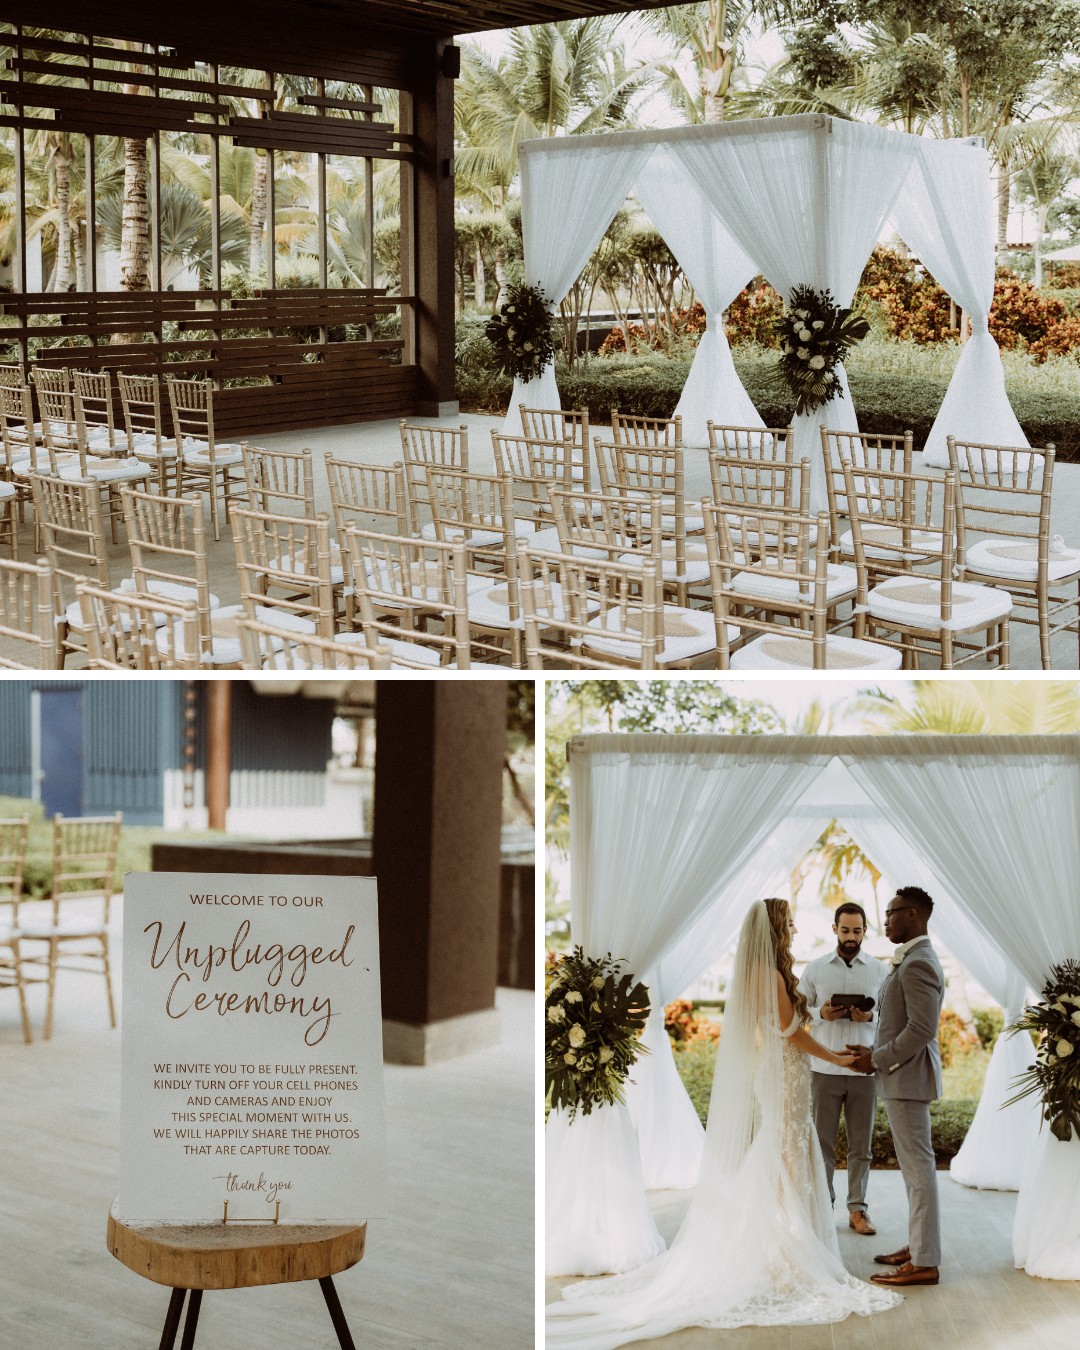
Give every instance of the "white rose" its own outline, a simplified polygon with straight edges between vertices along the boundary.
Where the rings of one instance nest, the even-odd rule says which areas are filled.
[[[819,355],[811,358],[809,364],[812,370],[820,370],[824,368],[825,362],[825,358]]]
[[[1075,1025],[1080,1026],[1080,1011],[1078,1011],[1073,1013],[1071,1019]]]
[[[808,349],[804,347],[799,347],[796,353],[798,359],[805,361],[809,359],[809,353]]]
[[[609,1047],[601,1047],[599,1054],[599,1059],[601,1064],[609,1063],[614,1058],[614,1053]]]
[[[1059,1000],[1052,1005],[1052,1009],[1057,1012],[1063,1014],[1067,1011],[1063,1003]]]
[[[592,987],[598,990],[603,988],[605,981],[603,978],[598,976],[592,982]]]
[[[557,1004],[548,1009],[547,1020],[552,1023],[559,1023],[563,1021],[565,1017],[565,1009],[562,1004]]]
[[[795,311],[796,317],[806,320],[809,316],[809,312],[805,309],[799,309]]]
[[[809,329],[802,328],[798,335],[800,341],[805,342],[810,341],[812,335]]]
[[[794,349],[792,343],[786,343],[783,348],[784,354],[791,354]]]
[[[572,1047],[576,1049],[580,1047],[585,1043],[586,1035],[584,1028],[579,1025],[575,1025],[570,1028],[568,1035],[569,1042]]]
[[[569,1065],[575,1065],[577,1061],[576,1055],[571,1051],[564,1054],[564,1062]]]
[[[1051,1053],[1047,1053],[1044,1058],[1046,1064],[1053,1064],[1057,1062],[1057,1056]]]
[[[567,993],[565,1001],[568,1003],[579,1003],[583,1001],[583,998],[581,993],[577,991],[571,991]]]
[[[817,320],[812,323],[811,327],[815,330],[819,330],[824,327],[824,321],[820,320]]]
[[[599,1002],[593,1002],[590,1006],[590,1010],[600,1015],[601,1009]]]
[[[1064,1058],[1072,1054],[1073,1050],[1072,1044],[1067,1039],[1059,1039],[1055,1047],[1058,1057]]]

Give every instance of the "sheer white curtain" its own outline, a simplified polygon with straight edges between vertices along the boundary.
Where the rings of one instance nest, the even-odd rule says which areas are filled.
[[[909,172],[917,146],[916,138],[866,125],[811,115],[725,125],[721,136],[712,128],[695,128],[670,140],[670,149],[709,200],[728,229],[785,299],[796,284],[831,290],[835,303],[848,305],[883,224]],[[796,455],[812,459],[812,510],[828,509],[819,436],[819,425],[857,431],[857,420],[841,367],[843,393],[823,408],[795,418]]]
[[[951,738],[919,735],[890,737],[885,753],[868,738],[855,742],[842,758],[858,781],[906,834],[918,839],[927,862],[955,898],[970,897],[972,918],[998,946],[1031,988],[1041,989],[1052,963],[1080,953],[1080,837],[1080,736]],[[1014,1229],[1014,1260],[1030,1274],[1059,1279],[1080,1279],[1080,1140],[1058,1141],[1044,1127],[1019,1193]]]
[[[723,312],[759,270],[749,255],[735,242],[712,206],[668,146],[662,143],[654,150],[634,185],[637,199],[673,253],[705,309],[707,323],[675,412],[682,418],[684,442],[690,446],[708,444],[707,420],[733,425],[762,426],[763,421],[737,375],[723,323]]]
[[[733,753],[729,736],[642,735],[578,737],[570,746],[572,938],[590,954],[612,953],[639,975],[656,966],[666,950],[702,915],[763,846],[778,822],[828,760],[811,748],[795,763],[780,739],[763,736],[738,738],[745,748]],[[645,1203],[643,1186],[635,1195],[632,1186],[605,1187],[593,1160],[600,1134],[609,1153],[609,1175],[638,1179],[641,1166],[626,1107],[615,1105],[570,1124],[555,1112],[548,1124],[547,1213],[560,1218],[548,1226],[547,1254],[550,1274],[590,1274],[629,1269],[655,1255],[659,1239]],[[580,1219],[573,1234],[560,1217],[573,1211]],[[625,1116],[626,1125],[599,1118]]]
[[[946,395],[923,450],[925,463],[948,468],[946,435],[981,443],[1027,446],[1028,442],[1007,399],[999,349],[988,328],[988,316],[993,300],[994,265],[993,216],[990,171],[986,150],[968,141],[935,141],[919,147],[918,159],[891,211],[891,223],[936,280],[971,316],[972,332],[961,353]]]
[[[526,282],[542,287],[552,306],[564,298],[596,248],[652,148],[651,137],[632,135],[624,137],[602,136],[574,137],[573,153],[559,152],[542,140],[523,143],[520,150],[522,226]],[[553,363],[548,365],[538,379],[526,382],[515,380],[503,433],[521,435],[520,405],[557,409],[560,405]]]
[[[627,1107],[636,1130],[646,1189],[680,1189],[694,1186],[697,1182],[705,1133],[679,1075],[672,1046],[664,1027],[664,1006],[682,994],[704,972],[732,948],[749,905],[776,892],[776,882],[784,879],[823,831],[827,819],[791,817],[781,821],[760,850],[712,906],[663,957],[647,979],[654,1001],[643,1040],[651,1053],[638,1064],[626,1092]]]
[[[961,905],[940,887],[938,877],[908,838],[901,836],[892,821],[880,818],[843,820],[849,834],[895,885],[919,885],[935,898],[931,930],[1005,1009],[1006,1025],[1020,1015],[1026,983],[1000,950],[967,915],[979,909],[980,896],[966,892]],[[952,1179],[965,1186],[989,1189],[1018,1190],[1029,1157],[1037,1144],[1040,1116],[1034,1097],[1002,1109],[1014,1092],[1013,1079],[1032,1064],[1035,1050],[1028,1036],[999,1036],[995,1043],[977,1110],[964,1142],[949,1168]]]

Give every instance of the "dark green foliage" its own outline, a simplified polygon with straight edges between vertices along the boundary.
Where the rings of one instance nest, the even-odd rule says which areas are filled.
[[[980,1008],[972,1010],[972,1016],[981,1045],[987,1052],[991,1051],[1004,1026],[1004,1014],[1000,1008]]]
[[[496,361],[508,374],[527,380],[537,378],[554,356],[553,322],[548,302],[541,288],[524,284],[506,288],[506,300],[484,326],[484,334],[493,347]]]
[[[795,399],[796,411],[800,415],[824,406],[842,390],[836,369],[849,349],[869,333],[869,323],[864,317],[834,303],[830,290],[816,291],[809,286],[801,285],[792,289],[786,311],[776,323],[782,351],[776,369],[777,375]]]
[[[1028,1006],[1009,1030],[1038,1032],[1043,1039],[1034,1065],[1014,1081],[1018,1090],[1006,1105],[1031,1095],[1040,1096],[1043,1116],[1056,1138],[1069,1143],[1074,1131],[1080,1135],[1080,1021],[1080,962],[1069,959],[1053,966],[1039,1002]]]

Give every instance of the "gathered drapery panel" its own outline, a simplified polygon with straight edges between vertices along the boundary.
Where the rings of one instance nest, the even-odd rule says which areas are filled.
[[[994,273],[993,210],[988,156],[985,150],[966,141],[935,141],[932,147],[919,145],[918,158],[891,210],[891,223],[942,288],[971,316],[972,332],[961,353],[941,407],[924,446],[924,462],[932,466],[948,467],[947,434],[971,442],[1017,446],[1029,444],[1006,396],[1000,352],[987,326],[993,299]]]
[[[796,284],[830,290],[837,305],[850,304],[867,259],[914,159],[917,139],[856,123],[801,117],[773,119],[769,133],[682,138],[669,145],[692,179],[698,182],[728,229],[785,299]],[[811,510],[828,509],[819,426],[856,431],[859,426],[841,366],[842,393],[824,407],[794,418],[796,457],[811,459]]]
[[[723,312],[756,274],[757,268],[750,256],[737,244],[711,204],[668,146],[661,144],[651,154],[634,184],[637,199],[670,249],[705,309],[707,326],[696,352],[675,413],[682,418],[684,442],[689,445],[707,445],[707,420],[733,425],[760,426],[764,424],[736,373],[722,319]]]
[[[618,745],[608,754],[591,736],[589,753],[580,753],[581,740],[570,743],[571,925],[574,940],[591,956],[610,952],[640,976],[656,966],[665,952],[704,913],[761,848],[782,817],[827,760],[811,753],[802,764],[793,764],[774,737],[753,737],[745,755],[720,765],[712,755],[685,755],[678,746],[679,736],[639,736],[633,753]],[[623,1231],[626,1252],[646,1252],[652,1240],[645,1201],[629,1203],[625,1189],[606,1188],[585,1147],[575,1148],[579,1121],[568,1127],[557,1168],[549,1172],[547,1199],[550,1213],[561,1214],[571,1208],[593,1218],[566,1248],[554,1247],[552,1274],[587,1274],[616,1268],[600,1234]],[[633,1157],[622,1157],[623,1175],[641,1175],[639,1152],[626,1105],[618,1104],[598,1113],[625,1116],[626,1127],[610,1125],[610,1149],[629,1149]]]
[[[978,896],[971,896],[960,903],[940,890],[939,875],[891,821],[881,818],[843,820],[847,832],[896,885],[920,885],[935,901],[930,936],[940,939],[1005,1010],[1006,1025],[1020,1015],[1026,983],[998,947],[968,915],[978,908]],[[999,1036],[995,1043],[975,1115],[964,1142],[949,1166],[952,1179],[971,1188],[1018,1190],[1039,1132],[1039,1108],[1033,1097],[1003,1109],[1014,1093],[1013,1079],[1032,1064],[1035,1052],[1029,1036]]]
[[[968,897],[980,924],[1032,988],[1041,988],[1052,964],[1066,956],[1080,955],[1080,905],[1077,894],[1079,872],[1076,823],[1080,816],[1080,764],[1075,737],[1032,737],[1030,749],[997,754],[992,750],[961,757],[919,754],[923,737],[896,737],[893,759],[844,759],[854,776],[910,836],[918,839],[927,861],[955,897]],[[1046,1278],[1080,1279],[1080,1141],[1059,1142],[1044,1128],[1037,1139],[1033,1164],[1021,1177],[1014,1226],[1014,1261],[1028,1273]]]
[[[664,1026],[664,1006],[679,996],[702,974],[734,946],[740,926],[751,903],[773,893],[773,882],[785,878],[825,827],[827,820],[792,817],[781,821],[765,843],[709,909],[663,957],[646,980],[654,999],[644,1039],[650,1053],[636,1065],[626,1092],[627,1105],[637,1133],[646,1189],[676,1189],[692,1187],[698,1182],[705,1132],[677,1071],[674,1051]]]
[[[526,142],[521,148],[521,199],[525,281],[542,288],[553,306],[564,298],[594,252],[652,149],[651,144],[592,137],[582,140],[571,155],[544,154],[544,142]],[[521,435],[520,406],[558,408],[560,403],[553,363],[549,365],[537,380],[515,380],[503,433]]]

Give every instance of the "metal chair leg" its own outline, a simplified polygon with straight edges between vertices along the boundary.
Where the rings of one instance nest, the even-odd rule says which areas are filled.
[[[159,1345],[159,1350],[173,1350],[176,1335],[187,1291],[180,1288],[172,1289],[170,1301]]]
[[[318,1280],[323,1293],[338,1340],[341,1350],[355,1350],[355,1345],[332,1280],[331,1275]]]
[[[181,1350],[191,1350],[194,1346],[203,1290],[191,1290],[181,1345]]]

